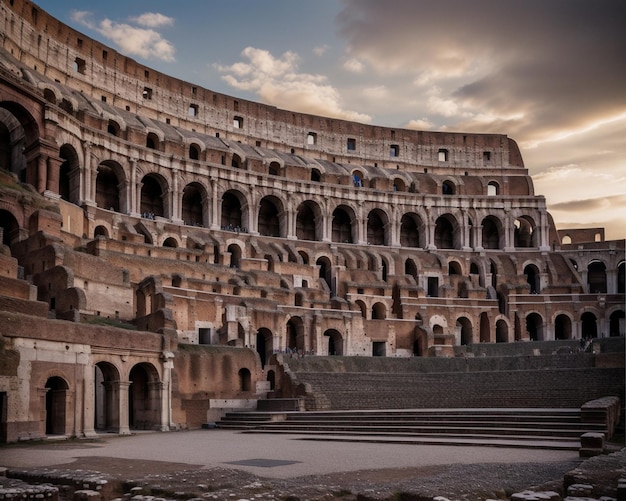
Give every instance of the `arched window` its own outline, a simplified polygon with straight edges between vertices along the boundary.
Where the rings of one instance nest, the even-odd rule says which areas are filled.
[[[190,144],[189,147],[189,159],[194,160],[199,160],[200,152],[200,148],[195,144]]]

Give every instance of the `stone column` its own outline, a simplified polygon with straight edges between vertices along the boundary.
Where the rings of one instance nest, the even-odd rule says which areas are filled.
[[[45,155],[40,155],[37,159],[37,191],[42,194],[46,190],[47,184],[47,161],[48,157]]]
[[[211,188],[211,210],[208,215],[210,219],[207,219],[209,226],[212,230],[219,230],[221,226],[220,223],[221,211],[219,207],[218,189],[217,182],[214,178],[210,180]]]
[[[129,159],[130,173],[129,188],[128,186],[127,201],[128,205],[127,207],[127,211],[131,216],[138,217],[140,216],[139,199],[140,201],[140,186],[138,193],[137,180],[137,161],[134,159]]]
[[[131,381],[118,381],[114,383],[117,385],[119,401],[118,399],[118,407],[119,425],[118,434],[123,435],[130,435],[129,410],[130,399],[129,398],[129,389],[132,383]]]
[[[82,435],[87,438],[92,438],[96,436],[94,425],[95,421],[95,387],[94,366],[89,363],[85,363],[83,366],[83,411],[82,413],[83,419]]]
[[[47,173],[46,188],[47,190],[56,194],[59,194],[60,167],[63,162],[64,161],[60,158],[47,157]]]

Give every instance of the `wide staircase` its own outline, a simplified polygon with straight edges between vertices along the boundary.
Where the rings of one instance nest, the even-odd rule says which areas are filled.
[[[405,409],[391,410],[259,412],[229,412],[216,424],[220,428],[235,429],[250,433],[296,434],[310,440],[354,441],[432,445],[473,445],[532,448],[560,450],[579,450],[581,435],[588,432],[608,433],[606,424],[587,419],[583,421],[580,408],[523,408],[511,409],[489,408],[470,408],[466,409]]]
[[[283,376],[277,379],[277,389],[265,400],[258,401],[257,412],[229,412],[217,423],[218,427],[257,433],[289,433],[313,440],[339,440],[426,444],[452,444],[580,450],[582,434],[598,431],[610,439],[620,419],[624,381],[624,339],[594,342],[594,353],[577,353],[578,341],[522,343],[509,346],[481,345],[451,358],[414,357],[410,359],[375,357],[303,357],[277,356],[275,368]]]

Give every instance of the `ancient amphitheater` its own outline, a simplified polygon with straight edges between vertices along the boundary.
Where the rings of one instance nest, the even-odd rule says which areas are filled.
[[[226,409],[256,409],[256,402],[299,397],[298,408],[575,407],[601,397],[624,394],[625,272],[624,241],[605,241],[603,229],[557,230],[542,196],[537,196],[516,142],[505,135],[431,132],[380,127],[293,112],[217,93],[154,71],[57,21],[28,0],[0,1],[0,265],[0,442],[60,435],[90,437],[102,429],[128,435],[133,429],[190,429],[221,418]]]

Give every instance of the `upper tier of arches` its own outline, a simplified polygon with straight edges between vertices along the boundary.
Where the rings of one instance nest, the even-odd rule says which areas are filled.
[[[476,170],[480,174],[501,170],[505,176],[511,170],[521,177],[525,175],[523,160],[515,141],[502,134],[472,134],[416,131],[373,126],[332,118],[292,112],[214,92],[155,71],[86,36],[55,19],[28,0],[13,0],[0,3],[0,25],[4,34],[1,43],[7,57],[3,59],[4,67],[38,88],[45,99],[75,113],[80,112],[112,119],[105,127],[123,137],[137,128],[138,115],[147,129],[148,140],[158,145],[168,141],[171,132],[181,142],[180,130],[184,130],[182,141],[191,141],[196,136],[220,137],[258,147],[263,147],[338,163],[372,163],[374,167],[402,170],[416,165],[440,172],[461,173],[467,170]],[[201,138],[190,149],[190,155],[201,154],[203,147]]]

